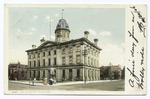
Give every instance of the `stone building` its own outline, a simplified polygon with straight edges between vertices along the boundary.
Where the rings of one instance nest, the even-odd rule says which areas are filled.
[[[27,65],[20,64],[20,62],[16,63],[18,64],[14,64],[10,63],[8,66],[8,74],[9,80],[16,80],[14,79],[19,80],[26,80],[27,78]]]
[[[35,46],[37,45],[32,45],[32,49],[26,51],[28,56],[28,64],[27,79],[31,78],[35,78],[41,80],[45,79],[43,78],[47,78],[54,77],[52,78],[57,80],[55,81],[74,80],[91,80],[89,81],[96,80],[100,80],[100,74],[99,59],[99,55],[101,50],[102,49],[97,46],[98,40],[99,39],[94,39],[94,43],[88,40],[89,33],[88,31],[84,31],[85,37],[73,40],[70,40],[70,33],[69,26],[66,21],[65,19],[60,19],[56,27],[55,34],[55,41],[45,40],[43,37],[41,40],[41,45],[37,47]]]

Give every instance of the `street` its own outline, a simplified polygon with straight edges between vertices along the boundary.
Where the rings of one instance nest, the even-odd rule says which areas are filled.
[[[41,85],[43,86],[37,85],[33,86],[28,84],[23,84],[12,82],[7,83],[9,84],[8,86],[9,90],[62,90],[73,91],[71,90],[76,91],[86,91],[84,90],[89,91],[124,91],[125,89],[125,84],[124,80],[117,80],[119,81],[114,81],[102,82],[88,83],[84,84],[83,82],[83,84],[79,84],[65,85],[56,85],[58,86],[52,85]]]

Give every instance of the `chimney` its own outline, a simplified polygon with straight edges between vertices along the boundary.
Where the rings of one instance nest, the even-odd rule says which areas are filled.
[[[32,45],[32,49],[35,49],[36,47],[36,45]]]
[[[41,42],[42,45],[45,41],[44,36],[43,39],[40,40]]]
[[[85,31],[84,34],[85,34],[85,38],[88,39],[89,31]]]
[[[94,39],[94,44],[97,45],[98,41],[98,39]]]

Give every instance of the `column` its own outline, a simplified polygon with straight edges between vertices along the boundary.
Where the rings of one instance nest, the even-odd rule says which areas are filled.
[[[43,80],[43,72],[44,71],[40,70],[40,80]]]
[[[48,70],[45,70],[45,78],[48,78]]]
[[[28,70],[27,73],[27,80],[31,79],[30,78],[30,70]]]
[[[56,72],[56,79],[57,81],[61,81],[61,78],[60,69],[57,69]]]
[[[80,69],[80,80],[84,80],[84,69]]]
[[[73,55],[73,64],[76,64],[76,46],[74,46],[72,47]]]
[[[61,53],[61,49],[57,48],[59,49],[56,49],[56,55],[57,53],[56,58],[56,64],[58,65],[62,65],[62,60]]]
[[[69,79],[69,69],[65,69],[65,79]]]
[[[88,68],[86,68],[86,80],[89,81],[88,72]]]
[[[31,74],[31,79],[34,79],[34,71],[32,69]]]
[[[36,70],[35,75],[36,81],[38,77],[38,70]]]
[[[77,76],[77,69],[72,69],[72,79],[74,79],[75,80]]]

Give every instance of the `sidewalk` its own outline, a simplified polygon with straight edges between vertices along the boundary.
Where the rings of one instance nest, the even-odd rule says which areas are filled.
[[[68,82],[63,83],[65,82],[60,83],[62,82],[57,83],[56,81],[56,84],[50,85],[49,84],[45,85],[42,83],[34,83],[34,86],[40,86],[38,85],[43,86],[41,85],[46,86],[56,86],[67,85],[80,84],[85,84],[84,81],[78,81],[76,82],[70,82],[66,83]],[[11,82],[23,84],[29,85],[32,85],[32,81],[31,80],[30,84],[29,83],[29,81],[24,82],[20,81],[8,81]],[[86,83],[91,83],[104,82],[110,82],[111,80],[98,80],[100,81],[86,81]],[[113,80],[111,81],[120,81],[118,80]]]

